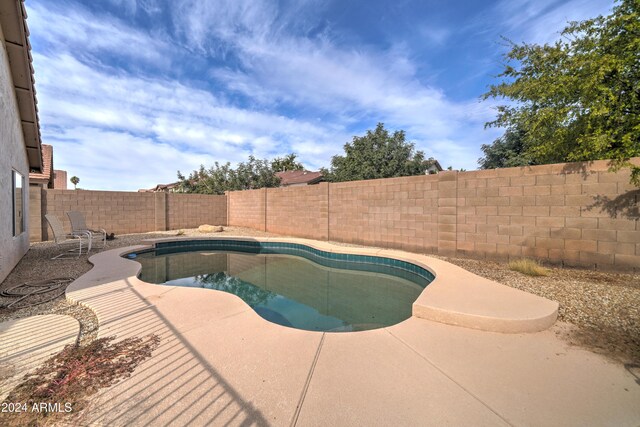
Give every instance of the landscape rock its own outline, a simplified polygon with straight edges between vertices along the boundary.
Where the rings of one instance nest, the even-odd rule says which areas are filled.
[[[205,224],[199,226],[198,229],[199,232],[204,233],[220,232],[224,231],[223,226],[218,226]]]

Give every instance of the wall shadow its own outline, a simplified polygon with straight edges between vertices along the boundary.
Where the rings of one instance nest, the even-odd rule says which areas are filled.
[[[622,218],[632,220],[636,220],[640,218],[640,188],[614,197],[599,195],[594,196],[594,202],[584,207],[588,211],[596,209],[605,212],[612,218]]]
[[[569,163],[565,164],[562,168],[561,173],[566,174],[573,174],[580,173],[584,178],[596,172],[591,171],[590,165],[592,165],[594,161],[586,161],[584,162],[579,162]],[[612,166],[612,162],[608,161],[608,166]]]

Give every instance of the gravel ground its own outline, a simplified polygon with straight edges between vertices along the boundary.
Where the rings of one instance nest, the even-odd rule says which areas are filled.
[[[0,285],[0,292],[24,283],[31,283],[49,278],[69,278],[76,279],[91,269],[92,265],[88,260],[89,256],[103,249],[94,250],[88,255],[84,254],[78,258],[71,258],[52,260],[51,258],[61,253],[61,249],[51,242],[31,243],[30,249],[10,274]],[[0,321],[22,318],[40,314],[62,314],[71,316],[77,319],[80,324],[79,344],[83,345],[88,343],[97,337],[98,324],[97,319],[93,311],[83,306],[69,302],[62,296],[50,302],[40,303],[50,298],[50,294],[32,296],[27,301],[36,305],[18,310],[2,308],[3,304],[7,304],[15,300],[0,296]],[[142,239],[160,238],[177,235],[176,231],[161,232],[120,235],[114,240],[107,242],[105,250],[141,244]],[[209,235],[262,236],[276,236],[275,234],[261,232],[249,229],[234,227],[226,227],[222,233],[213,233]],[[204,236],[196,229],[183,230],[185,236]]]
[[[640,363],[640,275],[549,267],[549,275],[545,277],[530,277],[510,270],[505,262],[482,261],[466,259],[439,257],[479,275],[509,286],[539,295],[560,302],[559,320],[570,323],[576,327],[558,329],[571,344],[579,345],[621,361],[631,363]],[[88,256],[84,255],[77,259],[51,260],[61,250],[49,242],[31,244],[31,249],[0,286],[1,291],[22,283],[54,277],[67,277],[75,279],[91,269]],[[91,310],[68,302],[63,296],[53,301],[18,310],[0,309],[0,321],[47,313],[66,314],[78,319],[81,325],[80,340],[82,344],[90,342],[97,335],[97,319]],[[106,249],[140,244],[141,240],[176,235],[176,231],[121,235],[112,241],[108,241]],[[225,227],[225,231],[211,235],[273,236],[277,234],[236,227]],[[203,236],[195,229],[183,230],[185,236]],[[31,301],[37,302],[46,296],[32,297]],[[0,298],[0,305],[8,300]]]

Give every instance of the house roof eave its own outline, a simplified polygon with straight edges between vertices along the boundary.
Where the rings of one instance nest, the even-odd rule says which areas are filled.
[[[26,20],[27,15],[23,0],[10,0],[0,2],[0,25],[9,59],[10,69],[20,117],[24,143],[27,154],[30,170],[42,172],[43,168],[43,162],[41,150],[41,139],[35,87],[34,69],[32,63],[31,48],[28,37],[29,32]]]

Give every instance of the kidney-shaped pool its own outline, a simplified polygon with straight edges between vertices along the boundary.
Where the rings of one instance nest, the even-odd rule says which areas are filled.
[[[290,243],[223,240],[192,240],[194,241],[158,242],[154,249],[129,254],[125,256],[140,263],[142,267],[140,279],[146,282],[171,286],[196,287],[224,291],[238,296],[264,319],[284,326],[313,331],[357,331],[380,328],[398,323],[410,317],[413,303],[424,289],[434,278],[431,272],[415,264],[383,257],[334,253],[322,251],[305,245]]]

